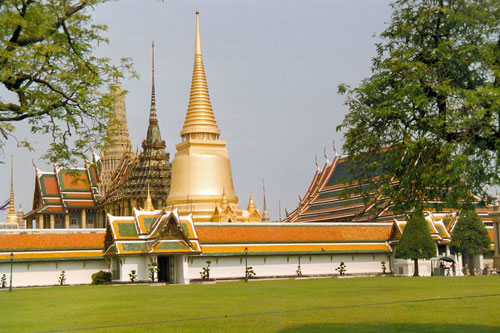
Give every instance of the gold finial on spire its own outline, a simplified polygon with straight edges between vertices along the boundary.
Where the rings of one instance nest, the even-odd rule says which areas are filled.
[[[196,28],[195,51],[195,55],[191,89],[189,104],[183,128],[180,134],[183,138],[188,139],[217,140],[219,138],[220,132],[217,126],[210,100],[204,67],[202,55],[199,21],[199,12],[196,12]]]
[[[10,195],[9,212],[7,218],[7,223],[18,223],[18,218],[15,211],[14,199],[13,180],[13,156],[11,156],[11,184]]]
[[[150,193],[150,188],[148,183],[148,193],[146,203],[144,209],[146,211],[151,211],[155,210],[153,205]]]

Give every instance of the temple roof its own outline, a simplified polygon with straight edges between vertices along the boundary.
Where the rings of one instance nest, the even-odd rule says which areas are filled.
[[[102,252],[104,241],[104,232],[84,232],[66,231],[55,233],[52,231],[49,233],[0,233],[0,262],[10,260],[10,252],[14,254],[15,262],[24,261],[63,260],[102,259]]]
[[[65,214],[69,209],[76,208],[82,208],[93,209],[97,208],[97,201],[99,197],[97,186],[99,179],[98,163],[95,161],[85,168],[68,169],[64,168],[54,167],[54,172],[45,172],[36,168],[35,173],[35,187],[32,212],[31,211],[24,216],[28,217],[37,213],[48,214],[54,213]]]
[[[200,253],[200,248],[197,235],[194,228],[191,216],[179,217],[176,210],[172,212],[160,210],[152,211],[140,211],[134,208],[134,215],[123,217],[113,216],[108,214],[108,226],[106,232],[105,251],[105,255],[158,254],[187,253]]]

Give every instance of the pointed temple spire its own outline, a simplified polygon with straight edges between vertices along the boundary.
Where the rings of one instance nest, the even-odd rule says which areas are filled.
[[[265,192],[265,187],[264,178],[263,180],[263,207],[262,220],[263,222],[268,221],[270,221],[269,212],[268,214],[267,208]]]
[[[251,190],[250,192],[250,196],[247,210],[248,211],[250,215],[251,214],[256,210],[256,206],[255,206]]]
[[[155,100],[155,79],[154,75],[155,71],[154,64],[154,40],[152,43],[152,80],[151,101],[150,112],[149,123],[152,124],[156,124],[158,123],[157,116]]]
[[[100,181],[98,185],[100,195],[103,196],[109,191],[113,184],[112,178],[117,168],[125,154],[130,154],[132,158],[136,156],[131,152],[132,146],[127,123],[125,97],[118,81],[116,81],[114,85],[110,87],[110,92],[113,97],[112,109],[115,114],[115,120],[108,123],[107,134],[110,138],[111,142],[106,144],[104,149],[100,153],[100,159],[102,163],[102,168],[100,176]],[[97,160],[97,159],[94,160],[94,164]]]
[[[196,28],[195,51],[195,55],[191,89],[189,104],[183,128],[180,134],[185,139],[218,140],[220,132],[216,123],[210,100],[204,67],[202,55],[199,22],[199,13],[197,10],[196,15]]]
[[[146,203],[144,209],[146,211],[154,211],[154,207],[152,201],[152,199],[150,193],[150,188],[148,183],[148,189]]]
[[[155,80],[154,73],[155,75],[154,58],[154,42],[152,42],[152,80],[151,101],[148,130],[146,139],[142,145],[145,151],[153,149],[165,149],[165,143],[161,139],[160,128],[159,130],[157,115],[156,107],[155,86]]]
[[[18,223],[18,219],[17,215],[15,211],[14,199],[13,180],[13,157],[11,157],[11,182],[10,197],[9,212],[7,218],[7,223]]]

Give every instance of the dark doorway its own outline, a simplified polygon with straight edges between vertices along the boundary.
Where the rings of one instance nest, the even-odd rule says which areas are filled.
[[[168,256],[159,256],[158,259],[158,281],[161,282],[171,282],[170,276],[171,268],[170,266],[171,262],[171,258]]]

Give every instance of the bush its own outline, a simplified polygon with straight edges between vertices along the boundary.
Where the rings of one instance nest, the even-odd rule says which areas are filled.
[[[60,274],[59,279],[58,281],[60,286],[64,285],[64,284],[66,280],[65,273],[64,269]]]
[[[137,277],[136,270],[131,270],[131,273],[129,274],[130,280],[131,282],[135,282],[137,279]]]
[[[105,272],[101,270],[101,271],[92,274],[92,284],[96,285],[101,284],[104,282],[110,282],[112,279],[112,274],[109,272]]]

